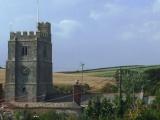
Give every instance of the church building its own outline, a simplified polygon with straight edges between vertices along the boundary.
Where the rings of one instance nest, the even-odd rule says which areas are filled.
[[[8,59],[6,65],[6,72],[5,91],[5,100],[9,102],[15,101],[18,102],[36,102],[45,101],[47,97],[53,93],[52,71],[52,53],[51,32],[51,24],[47,22],[48,23],[38,23],[38,27],[36,32],[31,31],[29,32],[23,31],[25,32],[11,32],[10,35],[10,39],[8,43]]]

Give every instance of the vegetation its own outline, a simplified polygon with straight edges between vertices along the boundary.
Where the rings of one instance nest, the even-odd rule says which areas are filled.
[[[66,113],[56,113],[55,111],[51,111],[44,113],[31,113],[31,112],[27,110],[19,111],[15,112],[13,116],[14,116],[15,119],[13,120],[160,120],[160,113],[159,109],[160,103],[160,94],[156,99],[153,104],[149,105],[143,103],[143,101],[136,99],[135,105],[133,107],[129,99],[127,97],[127,99],[123,101],[123,107],[121,112],[119,98],[115,99],[114,101],[110,101],[105,98],[103,98],[97,97],[89,101],[88,106],[85,108],[80,116],[74,115],[76,114]],[[4,115],[5,120],[9,120],[8,117],[7,117]]]
[[[46,113],[41,114],[31,113],[28,111],[23,111],[15,112],[14,114],[15,120],[22,120],[20,119],[27,120],[160,120],[160,110],[159,112],[160,104],[160,66],[152,66],[148,67],[142,66],[137,66],[133,67],[129,66],[130,67],[125,67],[123,68],[123,72],[121,73],[122,77],[122,90],[123,96],[122,94],[123,99],[120,99],[118,96],[114,101],[110,101],[105,98],[103,98],[97,97],[89,101],[88,105],[83,111],[81,115],[77,117],[76,115],[72,114],[61,113],[57,113],[53,111],[50,111]],[[117,86],[115,84],[109,83],[105,83],[101,89],[101,92],[109,93],[112,92],[117,92],[118,90],[120,81],[119,80],[115,74],[118,69],[119,71],[119,68],[111,68],[109,69],[103,69],[99,70],[85,71],[84,75],[88,75],[102,77],[116,77],[117,79],[116,83],[118,83]],[[149,105],[144,103],[143,101],[137,98],[135,98],[135,93],[142,91],[143,89],[146,95],[153,95],[157,96],[153,103]],[[55,87],[54,87],[58,93],[63,94],[69,94],[73,92],[73,86],[71,85],[66,84],[62,85],[55,85]],[[83,87],[86,91],[90,89],[91,89],[90,85],[86,84]],[[7,120],[7,117],[4,115],[3,117]],[[81,74],[79,73],[72,73],[75,74]],[[124,100],[124,96],[126,96],[125,98]]]
[[[160,91],[160,68],[152,69],[154,68],[150,69],[149,69],[145,71],[144,72],[145,76],[144,81],[144,88],[147,94],[151,95],[155,95],[157,94],[155,93]]]
[[[54,87],[55,91],[59,94],[71,94],[73,91],[73,85],[54,85]]]
[[[106,83],[102,88],[100,91],[100,92],[105,93],[117,93],[118,91],[118,87],[115,85],[110,83]]]
[[[72,94],[73,92],[73,85],[67,85],[63,84],[65,85],[55,85],[54,87],[55,91],[59,94]],[[83,84],[85,85],[82,85],[83,90],[87,91],[90,90],[90,86],[87,84]]]
[[[133,70],[135,70],[139,72],[143,72],[149,69],[155,69],[160,68],[160,65],[151,65],[149,66],[145,65],[147,66],[143,65],[129,65],[127,66],[119,66],[115,67],[101,68],[86,70],[85,69],[84,74],[98,77],[114,77],[115,74],[117,70],[119,70],[120,67],[124,69]],[[81,74],[81,71],[73,71],[69,72],[65,72],[63,73],[74,74]]]
[[[56,113],[55,111],[51,111],[44,113],[33,113],[29,111],[25,111],[26,110],[22,111],[18,111],[14,113],[15,119],[13,120],[78,120],[77,116],[73,114],[69,114],[69,115],[65,113]]]
[[[131,106],[127,99],[125,102],[124,100],[123,108],[123,112],[120,112],[120,107],[118,103],[117,105],[117,101],[111,102],[105,99],[100,100],[100,99],[97,98],[89,102],[88,107],[84,110],[83,117],[84,120],[92,120],[90,119],[97,120],[160,120],[160,114],[159,107],[155,107],[155,106],[159,106],[160,104],[156,102],[153,104],[149,105],[145,105],[141,100],[137,99],[135,105],[136,106]]]
[[[97,120],[114,120],[116,119],[117,109],[115,105],[114,107],[114,104],[110,102],[106,99],[100,100],[98,96],[97,98],[90,101],[89,100],[88,106],[84,111],[83,115],[83,119],[86,120],[92,120],[90,119]]]

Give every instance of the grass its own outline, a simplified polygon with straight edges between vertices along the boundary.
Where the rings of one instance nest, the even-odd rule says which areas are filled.
[[[115,72],[119,69],[121,68],[119,67],[112,67],[108,68],[102,68],[89,70],[85,70],[84,73],[86,75],[98,77],[106,77],[113,78],[115,76]],[[160,68],[160,65],[152,65],[148,66],[140,65],[135,65],[131,66],[121,66],[122,69],[128,69],[135,70],[141,72],[142,72],[148,69],[156,68]],[[81,73],[80,71],[76,72],[77,71],[73,71],[71,72],[65,72],[63,73],[76,74],[81,74]]]

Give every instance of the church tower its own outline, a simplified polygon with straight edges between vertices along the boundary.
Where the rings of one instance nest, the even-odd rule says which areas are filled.
[[[47,22],[48,23],[38,23],[38,29],[36,33],[32,32],[34,31],[29,32],[29,33],[25,31],[21,33],[22,32],[15,32],[17,33],[11,32],[10,35],[10,39],[8,43],[8,58],[6,66],[6,71],[5,92],[5,97],[6,101],[13,101],[32,102],[45,101],[46,97],[52,93],[52,53],[51,32],[51,24]]]

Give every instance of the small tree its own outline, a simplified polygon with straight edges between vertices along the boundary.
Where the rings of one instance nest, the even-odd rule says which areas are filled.
[[[83,119],[88,120],[92,120],[90,119],[97,120],[115,120],[115,119],[117,115],[116,116],[116,111],[115,107],[116,108],[111,102],[106,99],[105,98],[101,100],[98,96],[97,98],[89,101],[88,106],[85,110],[83,114],[84,119],[83,117]]]

